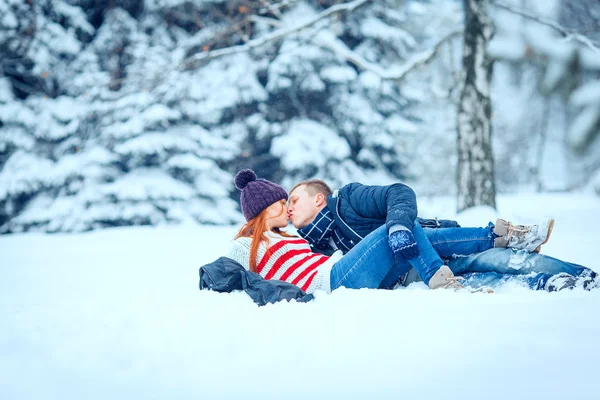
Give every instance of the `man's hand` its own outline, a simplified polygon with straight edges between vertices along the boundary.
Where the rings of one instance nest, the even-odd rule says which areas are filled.
[[[419,250],[417,244],[411,231],[407,230],[399,230],[392,232],[389,236],[389,243],[390,247],[394,253],[395,257],[402,256],[405,260],[409,260],[419,255]]]

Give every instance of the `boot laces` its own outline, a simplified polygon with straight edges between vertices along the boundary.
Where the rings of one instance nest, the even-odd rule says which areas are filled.
[[[527,226],[519,225],[515,226],[510,222],[508,222],[508,226],[507,239],[509,240],[516,234],[517,237],[528,233],[531,231],[531,227]]]
[[[459,281],[463,280],[466,278],[462,277],[455,276],[453,277],[446,278],[447,283],[444,286],[444,288],[463,288],[463,286]]]

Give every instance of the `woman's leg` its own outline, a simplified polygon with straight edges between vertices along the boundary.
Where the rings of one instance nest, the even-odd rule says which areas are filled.
[[[383,280],[387,275],[392,267],[395,267],[394,255],[389,246],[386,226],[384,225],[368,235],[359,243],[339,260],[333,267],[331,273],[331,289],[334,290],[340,287],[355,288],[378,288]],[[396,269],[397,273],[404,274],[411,268],[406,262],[405,266],[399,265]]]
[[[461,275],[472,272],[496,272],[500,274],[521,275],[526,275],[532,273],[547,273],[554,275],[561,273],[567,273],[576,277],[587,273],[592,270],[577,264],[567,262],[548,256],[535,253],[529,253],[523,250],[517,251],[511,249],[501,248],[494,248],[481,253],[464,256],[454,257],[449,260],[448,265],[455,275]]]
[[[533,290],[544,290],[549,279],[553,277],[554,275],[547,273],[533,273],[525,275],[514,275],[502,274],[495,272],[475,272],[462,275],[463,280],[460,282],[466,287],[477,289],[487,287],[496,288],[499,286],[512,282]]]
[[[463,279],[459,282],[465,287],[474,289],[491,288],[495,288],[503,284],[510,282],[515,282],[533,290],[545,289],[545,284],[553,275],[546,273],[542,273],[523,275],[514,275],[502,274],[495,272],[474,272],[472,273],[465,273],[459,277]],[[407,275],[402,286],[407,286],[415,282],[421,281],[413,268]]]

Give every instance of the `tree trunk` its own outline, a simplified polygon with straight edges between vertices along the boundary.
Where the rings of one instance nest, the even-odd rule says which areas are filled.
[[[547,138],[548,134],[548,130],[550,115],[550,99],[545,97],[544,102],[544,107],[541,124],[540,131],[540,139],[539,139],[536,157],[536,164],[534,168],[535,172],[536,185],[536,189],[538,193],[543,191],[544,187],[543,179],[542,174],[542,170],[544,158],[544,151],[546,147]]]
[[[457,206],[459,212],[473,206],[488,205],[496,208],[495,197],[496,193],[495,186],[494,165],[491,138],[492,132],[491,115],[490,85],[492,74],[492,61],[487,54],[487,47],[493,33],[493,29],[488,14],[488,6],[489,0],[463,0],[465,13],[465,28],[462,71],[461,76],[461,91],[458,110],[458,199]]]

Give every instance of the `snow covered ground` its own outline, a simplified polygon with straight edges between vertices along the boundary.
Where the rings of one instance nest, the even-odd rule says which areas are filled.
[[[198,291],[198,267],[225,253],[235,227],[192,226],[112,229],[76,235],[26,234],[0,237],[0,399],[169,399],[280,398],[503,399],[600,399],[598,365],[600,353],[600,290],[547,293],[506,286],[491,295],[427,290],[421,283],[397,291],[339,290],[329,295],[321,293],[310,304],[280,303],[259,308],[243,293],[223,294]],[[593,196],[559,194],[506,196],[499,197],[500,213],[481,208],[458,215],[461,224],[481,226],[497,216],[512,218],[517,222],[552,214],[558,220],[552,238],[542,252],[600,270],[599,245],[600,198]],[[452,216],[453,201],[438,198],[420,200],[421,216]]]

